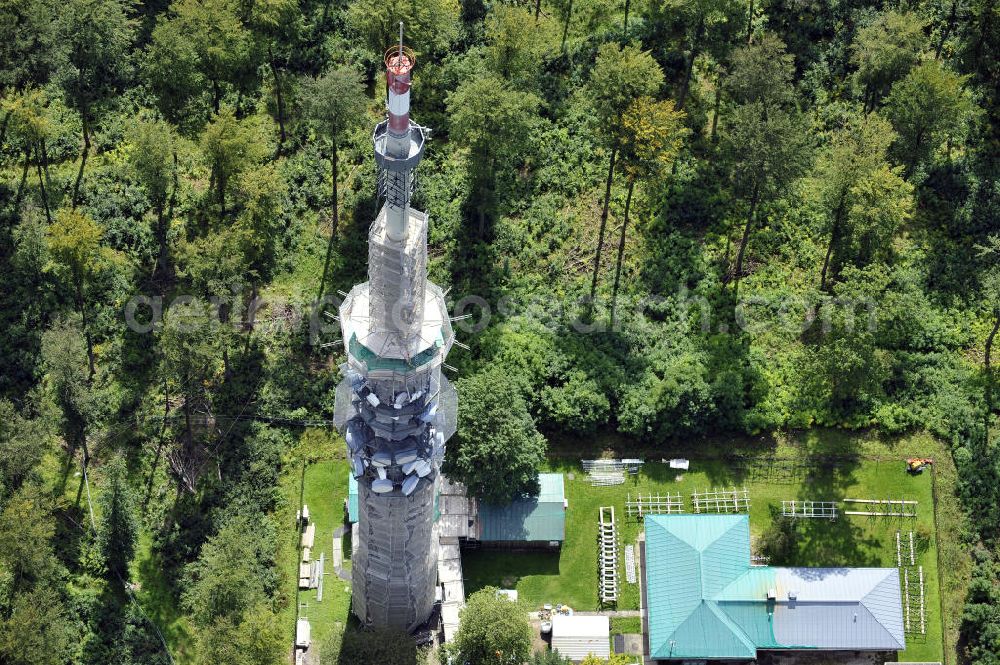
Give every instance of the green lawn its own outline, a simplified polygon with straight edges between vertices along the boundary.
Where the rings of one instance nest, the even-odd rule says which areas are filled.
[[[610,620],[610,629],[612,635],[618,634],[641,633],[642,629],[642,619],[638,617],[612,617]]]
[[[681,493],[691,512],[690,492],[721,487],[747,487],[752,503],[750,514],[754,552],[758,551],[761,538],[774,523],[773,512],[786,499],[837,500],[848,498],[893,498],[919,501],[918,519],[907,521],[841,516],[836,522],[804,520],[788,561],[771,563],[811,566],[896,566],[895,535],[898,528],[905,535],[911,530],[928,535],[935,533],[931,473],[912,477],[904,471],[902,456],[915,453],[939,455],[940,448],[927,449],[930,439],[922,438],[888,444],[865,441],[861,446],[866,458],[829,458],[843,453],[844,435],[816,430],[792,441],[778,442],[769,452],[781,457],[795,456],[808,463],[808,468],[790,475],[763,472],[764,464],[758,461],[747,469],[725,459],[703,459],[691,453],[692,469],[682,474],[661,463],[649,463],[618,487],[591,487],[577,462],[551,462],[551,469],[565,473],[568,504],[566,531],[567,540],[558,554],[469,551],[463,558],[467,594],[485,585],[514,586],[527,604],[535,607],[547,602],[568,604],[579,610],[597,610],[597,523],[599,506],[614,505],[622,544],[635,543],[642,525],[624,515],[626,495],[640,492]],[[900,655],[904,661],[942,661],[942,636],[936,539],[930,536],[918,560],[926,575],[928,631],[926,637],[908,637],[908,649]],[[638,584],[625,584],[623,571],[618,609],[637,609],[639,601]]]
[[[344,502],[347,496],[347,462],[342,460],[318,462],[309,466],[303,479],[301,468],[296,472],[290,472],[282,478],[282,487],[286,500],[286,508],[282,516],[283,522],[289,525],[283,540],[280,561],[283,569],[288,571],[287,578],[291,597],[296,598],[300,614],[310,620],[313,648],[318,650],[338,625],[347,625],[350,605],[350,583],[338,578],[333,566],[333,531],[344,522]],[[311,519],[316,525],[316,533],[311,556],[316,561],[323,552],[326,559],[323,601],[317,601],[317,590],[298,590],[299,533],[293,526],[296,513],[302,502],[308,505]],[[288,608],[288,622],[290,634],[294,631],[296,602]]]

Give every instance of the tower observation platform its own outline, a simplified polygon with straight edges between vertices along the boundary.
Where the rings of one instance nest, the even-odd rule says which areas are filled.
[[[410,77],[416,57],[401,41],[385,53],[388,90],[388,117],[374,128],[373,143],[378,172],[378,193],[384,202],[370,228],[368,281],[354,286],[340,307],[339,318],[348,359],[341,369],[344,377],[337,390],[334,423],[344,434],[358,491],[358,543],[352,563],[353,611],[364,625],[412,630],[426,622],[433,608],[437,578],[437,521],[436,500],[445,445],[456,429],[457,395],[440,368],[455,339],[442,290],[427,280],[427,214],[410,207],[415,171],[423,153],[427,131],[410,120]]]

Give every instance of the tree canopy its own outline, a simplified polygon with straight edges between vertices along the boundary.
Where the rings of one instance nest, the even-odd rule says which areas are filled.
[[[478,665],[517,665],[526,661],[531,653],[532,631],[525,609],[506,597],[498,594],[496,588],[487,586],[470,595],[461,613],[459,628],[453,643],[448,646],[448,653],[462,662]]]
[[[943,571],[944,654],[932,638],[912,648],[943,662],[993,662],[999,621],[992,592],[1000,576],[1000,418],[996,350],[1000,333],[1000,20],[994,0],[914,0],[906,3],[714,0],[353,1],[283,0],[0,0],[0,662],[72,665],[283,662],[297,611],[314,617],[315,647],[340,661],[418,662],[425,652],[391,631],[372,636],[349,620],[351,585],[328,583],[319,612],[309,590],[297,596],[296,502],[347,491],[343,440],[329,424],[346,357],[334,309],[352,286],[366,281],[369,229],[384,201],[384,178],[372,156],[372,128],[387,117],[384,53],[402,37],[415,56],[409,111],[426,138],[409,205],[428,214],[426,275],[444,290],[456,339],[442,370],[458,389],[457,432],[446,448],[442,469],[483,502],[502,504],[536,491],[537,472],[598,455],[668,459],[689,448],[760,459],[788,440],[837,439],[837,454],[851,460],[880,444],[941,447],[935,491],[952,529],[939,529],[940,553],[956,560]],[[532,659],[517,637],[480,657]]]
[[[537,431],[518,387],[500,367],[496,366],[459,382],[458,389],[462,397],[459,403],[459,425],[454,450],[446,462],[445,469],[449,476],[467,485],[471,494],[486,502],[503,505],[526,493],[537,492],[539,468],[544,459],[545,440]]]

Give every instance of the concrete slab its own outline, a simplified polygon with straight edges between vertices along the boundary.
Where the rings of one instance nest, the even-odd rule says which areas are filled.
[[[438,562],[438,568],[439,582],[444,583],[456,582],[461,582],[463,578],[462,568],[460,559],[445,559],[441,558]]]
[[[450,602],[461,603],[463,606],[465,602],[464,589],[464,583],[460,580],[449,582],[443,584],[444,592],[444,602]]]

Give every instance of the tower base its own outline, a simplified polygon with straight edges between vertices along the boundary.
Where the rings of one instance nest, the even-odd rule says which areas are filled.
[[[367,480],[361,479],[358,484],[359,540],[352,564],[353,610],[363,625],[380,628],[389,627],[411,631],[427,621],[433,609],[437,579],[437,549],[434,536],[435,496],[436,473],[421,480],[416,490],[407,497],[396,491],[389,494],[376,494]]]

